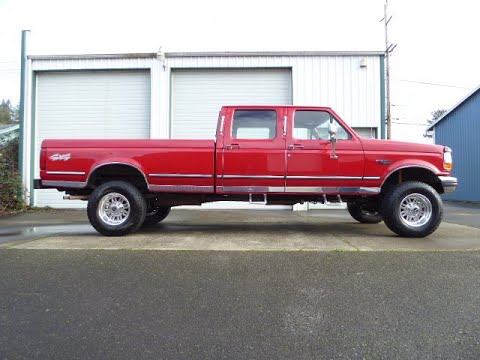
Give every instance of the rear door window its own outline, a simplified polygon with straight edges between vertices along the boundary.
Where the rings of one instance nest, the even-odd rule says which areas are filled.
[[[275,110],[236,110],[234,114],[232,125],[232,133],[231,135],[233,139],[241,139],[250,140],[254,139],[261,140],[270,140],[275,139],[277,132],[277,114]]]

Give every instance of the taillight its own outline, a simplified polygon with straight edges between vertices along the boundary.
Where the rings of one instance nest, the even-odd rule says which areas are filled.
[[[443,157],[444,161],[444,169],[449,170],[451,170],[453,166],[452,150],[448,147],[445,147],[444,149],[444,153]]]
[[[40,168],[41,170],[45,170],[46,168],[46,149],[42,147],[41,149],[40,158]]]

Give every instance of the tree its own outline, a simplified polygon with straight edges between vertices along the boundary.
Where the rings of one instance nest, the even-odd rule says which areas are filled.
[[[19,106],[14,107],[9,99],[5,100],[3,99],[0,104],[0,124],[8,124],[19,121]]]
[[[445,114],[448,110],[446,109],[438,109],[431,112],[431,118],[427,120],[427,128],[429,127]],[[426,132],[422,135],[427,138],[432,138],[433,134],[432,131],[424,131]]]

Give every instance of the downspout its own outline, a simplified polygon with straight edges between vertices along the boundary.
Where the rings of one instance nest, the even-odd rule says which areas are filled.
[[[380,133],[380,138],[385,140],[386,136],[385,132],[386,110],[386,106],[385,83],[385,55],[380,55],[380,99],[381,107],[380,112],[381,116]]]
[[[20,102],[18,110],[18,114],[20,122],[18,140],[18,168],[23,183],[25,184],[25,179],[26,175],[24,169],[24,155],[26,118],[25,114],[26,92],[27,68],[27,47],[28,35],[30,34],[30,30],[22,30],[22,46],[20,62]]]

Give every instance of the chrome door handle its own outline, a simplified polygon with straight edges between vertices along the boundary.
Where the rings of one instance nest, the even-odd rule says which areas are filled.
[[[291,144],[293,145],[289,145],[288,148],[289,150],[300,149],[304,149],[304,146],[300,144]]]
[[[239,149],[240,147],[240,145],[238,144],[228,144],[230,145],[225,145],[225,149],[228,150],[235,149],[233,148]]]

